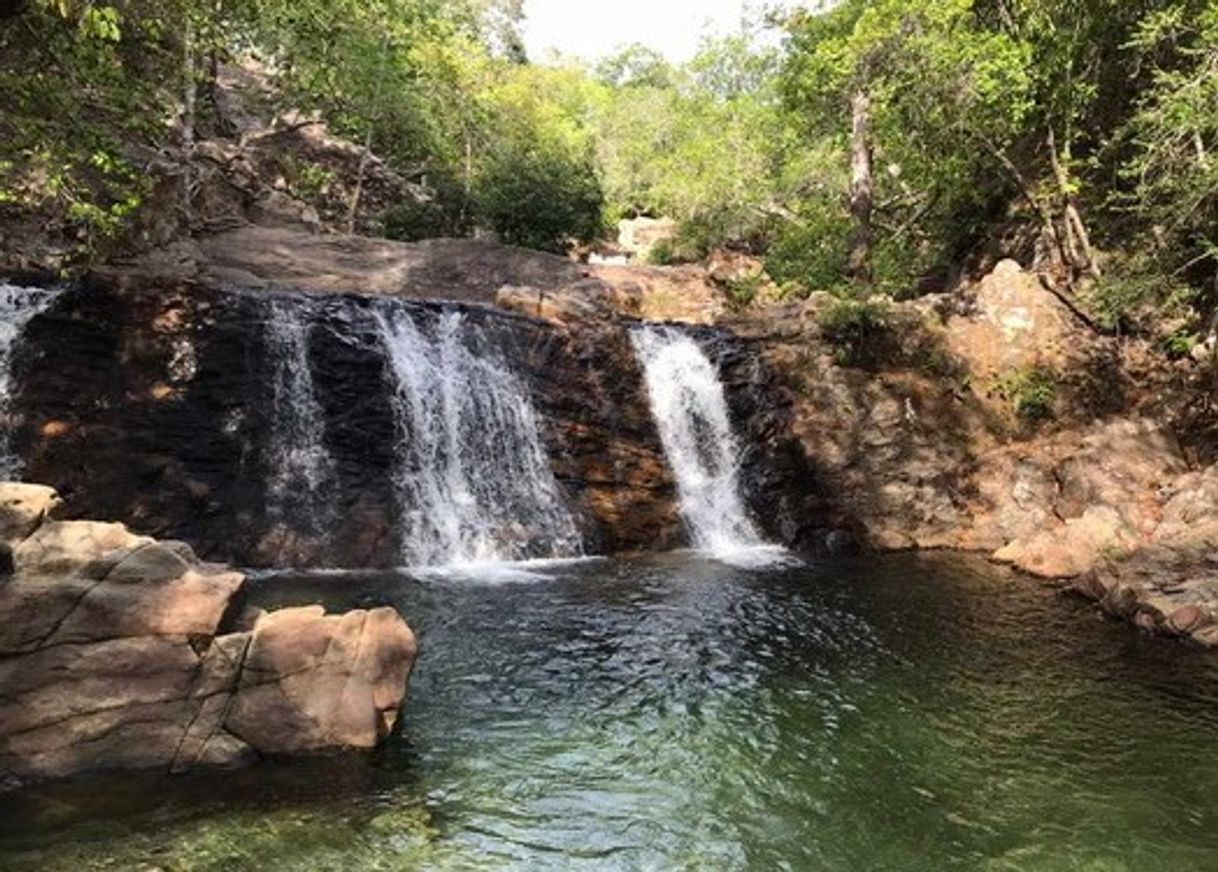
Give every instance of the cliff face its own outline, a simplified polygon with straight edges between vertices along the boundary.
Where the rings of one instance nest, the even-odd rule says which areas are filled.
[[[694,287],[670,302],[675,287],[642,274],[588,276],[507,250],[498,266],[487,245],[410,249],[410,270],[389,273],[371,297],[338,290],[359,286],[360,263],[349,258],[314,280],[273,252],[261,259],[249,239],[227,259],[256,290],[230,291],[205,269],[186,282],[150,263],[107,274],[106,281],[67,292],[30,325],[14,365],[14,411],[23,423],[15,442],[30,477],[59,487],[71,515],[113,517],[144,533],[188,540],[206,556],[249,565],[389,566],[402,562],[399,444],[385,340],[377,331],[378,313],[393,305],[423,325],[457,311],[480,347],[521,378],[535,408],[544,451],[565,502],[572,507],[587,553],[667,549],[684,543],[675,492],[628,334],[639,318],[681,320],[718,365],[741,441],[745,500],[769,538],[810,553],[853,549],[954,548],[984,551],[1038,576],[1077,579],[1080,591],[1111,600],[1114,560],[1166,541],[1159,528],[1205,456],[1196,443],[1180,445],[1167,391],[1146,384],[1148,368],[1164,369],[1159,358],[1094,334],[1030,275],[1008,262],[966,293],[893,306],[882,331],[854,349],[832,333],[831,301],[823,297],[735,317],[718,316]],[[303,358],[291,366],[309,371],[323,446],[335,470],[320,493],[327,511],[324,526],[275,510],[271,483],[283,458],[274,445],[283,351],[271,341],[277,299],[307,312]],[[1142,624],[1201,627],[1191,611],[1172,623],[1169,595]],[[1218,585],[1209,572],[1180,602],[1207,605]],[[1016,414],[1030,378],[1041,418]],[[467,295],[454,294],[466,255],[474,259]],[[427,302],[430,283],[464,302]],[[280,239],[293,252],[309,247],[311,236]],[[289,277],[318,293],[284,292]],[[1112,611],[1148,614],[1122,599]],[[1135,603],[1150,602],[1143,583]],[[381,243],[363,240],[364,256]]]
[[[574,509],[588,553],[670,548],[683,542],[673,483],[657,434],[625,321],[557,325],[488,306],[385,300],[357,295],[226,292],[210,286],[129,286],[95,283],[64,292],[26,331],[13,365],[14,409],[22,425],[14,441],[29,480],[45,481],[60,490],[70,517],[112,517],[143,533],[189,541],[206,557],[247,565],[389,566],[401,562],[397,519],[402,510],[393,484],[399,433],[391,406],[392,378],[375,315],[387,305],[401,306],[422,324],[456,310],[483,345],[528,384],[555,477]],[[335,471],[323,494],[328,520],[324,533],[274,511],[270,487],[280,457],[274,443],[277,379],[282,379],[282,349],[273,348],[269,327],[279,300],[305,312],[304,340],[307,366],[322,420],[322,439]],[[783,410],[768,399],[770,381],[743,344],[708,328],[702,341],[720,358],[738,414],[778,430]],[[782,452],[748,451],[749,490],[774,526],[783,515],[787,540],[799,539],[805,506],[794,497],[804,486]]]
[[[324,422],[323,438],[337,475],[325,495],[335,525],[321,538],[271,513],[268,487],[273,475],[276,359],[268,343],[269,298],[255,293],[229,293],[197,287],[126,289],[96,285],[66,292],[27,331],[14,367],[15,405],[23,424],[14,445],[26,461],[25,477],[50,483],[62,493],[69,515],[113,517],[144,533],[189,540],[206,556],[251,565],[385,566],[398,562],[395,516],[399,510],[392,484],[397,440],[385,351],[368,297],[333,295],[301,300],[308,310],[307,363]],[[529,383],[556,478],[577,511],[587,547],[591,552],[667,547],[679,538],[674,491],[624,328],[573,332],[523,317],[476,306],[460,309],[482,338]],[[413,316],[425,320],[442,311],[440,303],[406,303]]]

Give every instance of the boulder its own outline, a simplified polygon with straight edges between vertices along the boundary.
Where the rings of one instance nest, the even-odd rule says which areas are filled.
[[[1080,517],[1057,523],[1024,538],[1017,539],[995,552],[993,556],[996,561],[1008,563],[1031,574],[1048,578],[1072,578],[1088,572],[1102,557],[1131,552],[1138,546],[1138,538],[1130,529],[1116,509],[1108,506],[1089,507]]]
[[[416,651],[415,637],[397,612],[389,607],[328,617],[320,606],[284,610],[263,616],[255,624],[230,711],[224,722],[226,729],[265,753],[291,754],[337,747],[371,748],[387,737],[396,721]]]
[[[230,615],[240,614],[244,576],[224,567],[200,562],[187,545],[137,536],[119,524],[44,520],[55,503],[54,491],[0,484],[0,505],[8,507],[6,535],[26,534],[12,549],[14,574],[0,589],[0,783],[10,787],[23,781],[109,768],[163,768],[180,771],[200,766],[233,766],[263,755],[371,747],[386,738],[396,721],[416,654],[415,638],[401,617],[389,607],[328,617],[320,606],[265,613],[250,610],[252,630],[239,631]]]
[[[1078,329],[1068,308],[1042,286],[1036,274],[1022,270],[1016,262],[1004,259],[975,288],[974,312],[950,318],[946,333],[949,350],[967,362],[974,375],[984,379],[1035,365],[1059,366],[1072,345],[1071,337]]]

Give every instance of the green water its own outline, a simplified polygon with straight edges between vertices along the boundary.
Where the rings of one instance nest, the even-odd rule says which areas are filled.
[[[1100,620],[1088,606],[1031,581],[957,557],[898,557],[770,570],[739,570],[685,555],[552,568],[529,580],[353,575],[266,579],[255,594],[266,605],[324,601],[335,607],[394,602],[418,630],[423,650],[401,734],[375,753],[265,764],[243,772],[175,779],[148,775],[95,778],[0,799],[0,868],[8,870],[149,869],[297,869],[1218,870],[1218,657]]]

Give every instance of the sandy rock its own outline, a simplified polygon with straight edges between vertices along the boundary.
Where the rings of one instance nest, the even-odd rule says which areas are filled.
[[[1060,490],[1056,503],[1058,515],[1064,518],[1080,517],[1092,506],[1108,506],[1119,512],[1128,526],[1140,534],[1150,534],[1158,523],[1161,512],[1159,491],[1185,472],[1187,465],[1174,438],[1158,423],[1144,419],[1123,420],[1119,419],[1097,425],[1084,435],[1078,448],[1055,471]]]
[[[0,484],[0,543],[11,547],[31,535],[51,514],[59,504],[59,499],[54,489],[39,485],[8,482]]]
[[[1155,542],[1168,543],[1177,540],[1202,537],[1218,526],[1218,465],[1214,465],[1199,473],[1193,473],[1180,477],[1170,488],[1167,501],[1163,509],[1161,522],[1154,533]]]
[[[993,558],[1000,562],[1009,563],[1022,570],[1045,578],[1072,578],[1090,571],[1102,557],[1130,552],[1138,546],[1139,540],[1116,509],[1108,506],[1089,507],[1081,516],[1042,530],[1028,537],[1015,540],[994,553]]]
[[[372,747],[385,738],[395,724],[416,652],[414,636],[396,611],[387,608],[328,617],[320,606],[275,611],[256,622],[231,711],[224,721],[228,730],[256,748],[269,753],[297,753],[337,747]]]
[[[0,782],[11,788],[22,781],[108,768],[163,768],[180,771],[200,766],[232,766],[249,762],[262,753],[295,753],[347,747],[371,747],[387,736],[397,717],[415,655],[414,636],[392,608],[327,617],[321,607],[251,614],[253,630],[225,632],[226,616],[239,612],[243,575],[199,561],[183,542],[156,542],[116,524],[42,521],[14,550],[16,572],[0,588]],[[54,492],[29,491],[9,530],[28,529],[45,514],[38,506],[53,504]],[[17,492],[0,484],[0,494]]]

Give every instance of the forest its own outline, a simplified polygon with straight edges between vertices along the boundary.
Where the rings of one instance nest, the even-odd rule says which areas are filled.
[[[520,42],[521,0],[114,0],[10,0],[0,5],[0,213],[52,215],[78,230],[81,263],[117,247],[148,198],[150,156],[189,147],[203,132],[222,135],[228,122],[215,83],[225,64],[256,61],[273,77],[268,110],[310,112],[427,192],[425,198],[393,205],[381,216],[382,235],[402,239],[468,235],[487,228],[512,245],[562,252],[606,236],[621,217],[662,216],[678,221],[679,235],[651,254],[660,263],[697,261],[722,248],[755,255],[782,299],[825,289],[855,301],[881,295],[904,298],[947,287],[986,261],[1009,254],[1041,269],[1097,329],[1116,334],[1142,334],[1183,352],[1209,331],[1218,271],[1218,6],[1206,0],[943,0],[859,0],[753,14],[734,35],[706,39],[694,60],[680,66],[637,44],[593,65],[570,57],[528,58]],[[760,277],[735,289],[747,305]]]

